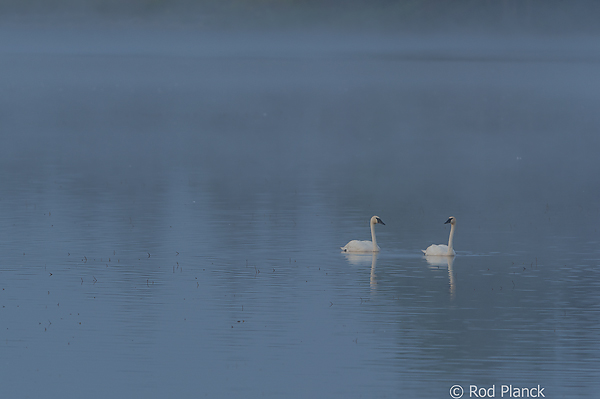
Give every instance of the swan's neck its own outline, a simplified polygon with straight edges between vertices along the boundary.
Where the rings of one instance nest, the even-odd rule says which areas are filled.
[[[375,233],[375,225],[376,224],[372,223],[370,225],[371,230],[371,234],[373,246],[373,251],[375,251],[376,252],[378,250]]]
[[[455,225],[453,224],[452,223],[449,237],[448,248],[448,253],[450,256],[453,252],[453,239],[454,237]]]

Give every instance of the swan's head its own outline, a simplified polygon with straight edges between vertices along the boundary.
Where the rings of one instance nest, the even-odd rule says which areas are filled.
[[[456,221],[456,218],[452,216],[443,224],[448,224],[455,225]]]
[[[385,225],[385,223],[377,216],[373,216],[371,219],[370,223],[373,224],[380,224]]]

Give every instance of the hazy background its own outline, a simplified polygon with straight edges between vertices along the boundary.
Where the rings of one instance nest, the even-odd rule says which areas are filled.
[[[132,0],[128,1],[90,0],[85,1],[67,0],[44,1],[40,0],[3,0],[0,9],[6,19],[22,17],[45,19],[50,22],[69,21],[74,24],[79,18],[92,19],[110,23],[128,23],[170,22],[180,25],[227,29],[243,27],[262,28],[285,28],[296,27],[304,29],[318,27],[399,31],[465,30],[494,31],[501,33],[518,32],[556,33],[597,32],[596,17],[600,7],[594,1],[579,1],[572,4],[557,0],[495,1],[462,0],[449,3],[437,0],[412,0],[402,1],[380,0],[371,1],[355,0],[346,1],[336,0],[317,1],[307,0],[207,0],[201,1],[179,0]]]

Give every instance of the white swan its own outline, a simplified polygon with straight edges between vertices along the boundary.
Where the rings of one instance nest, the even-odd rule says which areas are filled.
[[[385,225],[385,223],[377,216],[373,216],[370,221],[371,235],[372,241],[368,241],[354,240],[351,241],[341,248],[344,252],[378,252],[380,249],[376,241],[374,225],[379,223]]]
[[[427,256],[454,256],[455,252],[453,248],[453,242],[456,218],[452,216],[443,224],[451,223],[451,227],[448,245],[444,245],[442,244],[438,245],[434,244],[430,245],[427,249],[421,251]]]

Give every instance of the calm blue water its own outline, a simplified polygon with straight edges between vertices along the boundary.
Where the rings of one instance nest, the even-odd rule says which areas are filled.
[[[2,39],[0,89],[3,142],[0,178],[0,390],[3,397],[104,398],[108,397],[447,398],[452,385],[485,387],[500,386],[543,387],[546,398],[595,397],[600,387],[600,256],[598,171],[600,76],[595,39],[388,37],[348,35],[232,36],[174,32],[96,36],[94,31],[50,33],[13,29],[14,40]],[[387,224],[376,226],[380,255],[342,255],[338,249],[352,239],[369,239],[370,216],[379,215]],[[429,262],[420,254],[430,243],[447,243],[449,228],[443,222],[451,215],[457,218],[454,261]]]

